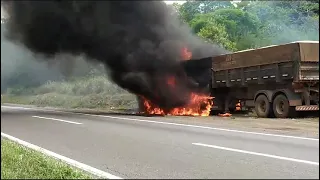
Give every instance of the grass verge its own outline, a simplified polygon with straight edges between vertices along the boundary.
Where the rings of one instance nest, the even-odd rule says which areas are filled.
[[[30,105],[34,105],[42,107],[48,106],[52,107],[69,108],[75,109],[79,108],[98,109],[110,110],[117,109],[135,109],[137,105],[136,96],[135,96],[120,88],[103,76],[97,76],[93,77],[81,78],[73,81],[55,82],[49,82],[38,87],[32,88],[9,88],[6,93],[2,94],[1,103],[25,104]]]
[[[137,105],[136,100],[132,95],[128,94],[113,95],[113,96],[105,94],[93,94],[81,96],[68,95],[53,93],[46,93],[48,94],[32,95],[25,95],[21,96],[11,95],[3,95],[1,101],[3,103],[21,104],[28,105],[33,105],[41,107],[54,107],[76,109],[102,109],[106,110],[123,109],[135,109]]]
[[[92,179],[93,177],[80,170],[73,168],[62,162],[46,156],[40,153],[33,150],[27,148],[16,143],[1,137],[1,179],[56,179]]]

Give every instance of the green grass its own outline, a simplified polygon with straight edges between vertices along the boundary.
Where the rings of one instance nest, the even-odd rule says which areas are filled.
[[[5,103],[26,104],[40,106],[46,106],[66,108],[78,108],[101,109],[134,109],[137,105],[135,96],[120,88],[113,83],[112,83],[104,76],[97,76],[91,77],[83,78],[67,82],[49,82],[45,84],[35,88],[9,88],[5,94],[4,92],[1,102]]]
[[[1,179],[26,179],[30,178],[35,179],[93,179],[93,177],[86,173],[80,170],[71,167],[64,163],[60,161],[44,155],[39,152],[32,150],[6,139],[1,138]]]

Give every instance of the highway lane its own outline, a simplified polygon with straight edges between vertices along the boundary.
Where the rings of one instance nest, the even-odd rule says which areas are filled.
[[[132,116],[95,116],[70,113],[50,112],[26,109],[1,108],[1,132],[5,133],[81,162],[123,178],[319,178],[319,139],[292,138],[283,136],[276,136],[222,130],[200,126],[185,126],[180,123],[174,123],[163,118],[152,118]]]

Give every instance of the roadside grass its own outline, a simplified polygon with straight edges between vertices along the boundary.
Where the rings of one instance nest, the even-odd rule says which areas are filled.
[[[45,84],[35,88],[11,88],[7,90],[7,92],[2,95],[1,102],[4,103],[23,104],[34,105],[43,107],[46,106],[66,108],[78,108],[101,109],[134,109],[137,105],[135,96],[122,89],[113,83],[108,80],[105,76],[94,76],[92,77],[80,78],[72,81],[56,82],[48,82]]]
[[[94,177],[78,169],[72,167],[60,161],[44,155],[40,153],[20,145],[16,143],[1,137],[1,179],[64,179],[93,179]]]

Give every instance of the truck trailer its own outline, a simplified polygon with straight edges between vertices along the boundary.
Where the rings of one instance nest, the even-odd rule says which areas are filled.
[[[194,60],[183,61],[182,64],[188,77],[197,82],[200,89],[214,97],[214,105],[211,112],[227,112],[235,110],[236,104],[240,103],[241,110],[254,109],[258,117],[273,117],[280,118],[295,117],[298,111],[319,111],[319,41],[300,41],[281,45],[276,45],[236,52],[217,56]]]

